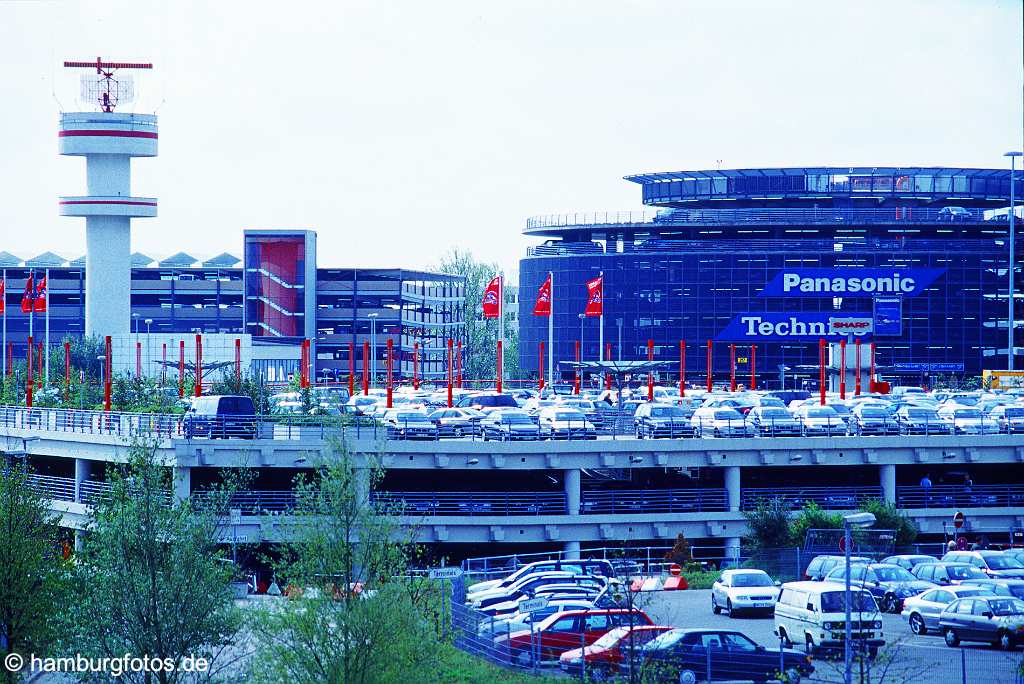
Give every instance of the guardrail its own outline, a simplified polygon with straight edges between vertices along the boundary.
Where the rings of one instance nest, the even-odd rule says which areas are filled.
[[[38,493],[55,500],[70,501],[75,501],[75,482],[73,478],[68,478],[33,474],[28,476],[28,482],[30,487]]]
[[[680,513],[728,510],[728,494],[725,488],[708,489],[689,488],[685,489],[670,489],[592,490],[582,492],[580,514],[635,513]]]
[[[466,516],[555,515],[567,513],[566,495],[562,492],[376,492],[372,494],[373,500],[381,504],[398,506],[404,516],[434,516],[455,515]]]
[[[1013,484],[1009,485],[995,485],[991,484],[977,485],[936,485],[931,487],[909,486],[897,487],[897,506],[901,508],[951,508],[974,507],[1024,507],[1024,485]]]
[[[764,252],[819,251],[848,253],[886,251],[909,252],[921,251],[938,252],[991,252],[1002,248],[995,238],[972,240],[931,240],[925,239],[848,241],[842,238],[827,241],[817,240],[802,241],[766,239],[732,239],[727,237],[719,240],[678,240],[659,238],[633,242],[623,242],[620,249],[618,243],[610,242],[603,246],[599,243],[558,242],[527,247],[527,257],[578,255],[650,254],[682,252],[711,252],[720,251],[724,243],[733,251],[757,251]]]
[[[741,510],[750,510],[756,507],[759,501],[774,498],[783,498],[791,508],[798,509],[811,502],[815,503],[825,509],[836,510],[850,509],[867,500],[883,498],[881,488],[876,486],[850,487],[791,487],[741,488]]]

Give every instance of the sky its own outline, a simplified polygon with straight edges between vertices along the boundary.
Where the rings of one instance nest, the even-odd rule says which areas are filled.
[[[0,2],[0,49],[6,105],[1,108],[0,247],[25,259],[48,250],[72,259],[84,253],[84,220],[57,216],[57,196],[86,194],[84,161],[57,155],[58,112],[84,109],[77,99],[79,73],[61,68],[64,59],[152,61],[155,69],[136,75],[137,102],[128,109],[160,115],[160,156],[133,161],[133,194],[159,198],[159,217],[133,221],[132,249],[157,257],[183,250],[200,257],[239,251],[246,228],[311,228],[317,230],[320,267],[431,267],[454,246],[499,265],[515,280],[525,248],[538,240],[521,235],[527,218],[533,215],[642,208],[639,187],[621,177],[648,171],[802,165],[1006,167],[1005,151],[1024,147],[1021,0],[602,1],[590,0],[239,2]]]

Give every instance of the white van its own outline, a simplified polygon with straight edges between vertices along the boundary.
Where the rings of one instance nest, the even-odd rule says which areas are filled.
[[[844,599],[845,585],[834,582],[801,581],[783,584],[775,609],[775,633],[787,648],[797,644],[804,644],[809,654],[821,649],[827,651],[842,648],[845,635],[845,604]],[[873,657],[885,642],[883,638],[881,616],[876,601],[867,591],[851,588],[852,606],[852,637],[856,640],[864,639],[869,655]]]

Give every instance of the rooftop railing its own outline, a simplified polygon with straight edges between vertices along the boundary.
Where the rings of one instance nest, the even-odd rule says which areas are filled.
[[[748,510],[755,509],[759,501],[782,497],[790,508],[798,509],[809,503],[814,503],[825,509],[834,510],[852,509],[866,500],[880,500],[882,496],[881,488],[876,486],[847,487],[814,486],[810,487],[789,487],[741,488],[741,509]]]
[[[728,495],[724,488],[688,488],[684,489],[657,489],[601,490],[586,491],[582,492],[580,513],[585,514],[622,513],[684,513],[728,510]]]
[[[721,252],[724,243],[732,251],[746,250],[764,252],[795,252],[817,251],[851,253],[884,251],[899,252],[925,251],[930,252],[990,252],[1003,250],[1003,241],[991,236],[987,239],[923,239],[911,237],[905,239],[895,238],[879,239],[835,238],[830,240],[762,239],[742,239],[720,238],[700,240],[655,238],[625,243],[620,246],[611,241],[606,245],[596,242],[563,242],[527,247],[527,257],[579,255],[626,254],[652,254],[678,252]]]

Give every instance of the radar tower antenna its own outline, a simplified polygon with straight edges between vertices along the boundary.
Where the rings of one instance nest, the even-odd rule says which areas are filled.
[[[65,61],[63,65],[67,68],[95,68],[98,78],[93,79],[87,76],[82,76],[82,95],[85,100],[94,99],[102,111],[110,114],[118,104],[130,102],[134,97],[131,76],[126,76],[119,79],[113,76],[116,69],[152,69],[153,65],[149,63],[105,62],[98,56],[95,62],[75,61]]]

